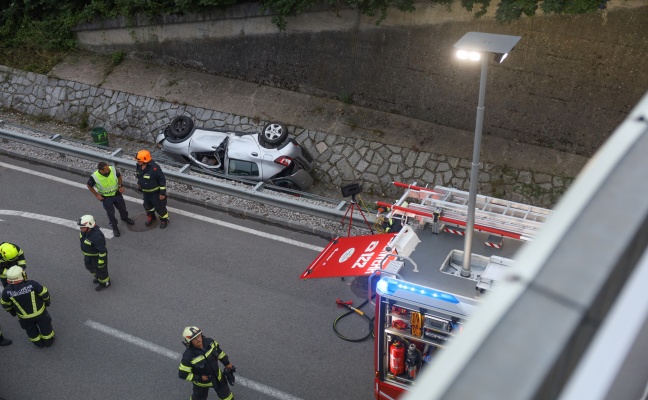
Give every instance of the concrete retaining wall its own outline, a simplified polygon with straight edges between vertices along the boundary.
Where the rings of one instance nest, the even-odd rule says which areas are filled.
[[[375,18],[364,17],[352,10],[341,10],[337,16],[329,11],[315,9],[288,20],[287,32],[279,32],[271,22],[271,15],[263,15],[251,3],[211,14],[161,18],[150,22],[146,19],[103,21],[79,27],[78,38],[85,48],[101,52],[125,51],[132,56],[299,92],[339,99],[366,107],[466,131],[472,130],[474,121],[470,116],[477,100],[479,66],[462,64],[453,55],[453,44],[470,30],[523,36],[505,63],[490,67],[486,99],[485,134],[590,157],[609,135],[648,88],[648,9],[645,0],[610,0],[605,10],[585,15],[524,18],[510,24],[497,24],[491,14],[476,20],[456,2],[450,6],[419,3],[415,13],[392,12],[380,26],[375,26]]]
[[[177,115],[190,115],[198,126],[225,128],[249,132],[260,130],[265,122],[242,116],[102,88],[83,83],[20,71],[0,66],[0,81],[1,107],[20,111],[36,116],[47,116],[74,124],[86,121],[89,126],[102,126],[111,133],[152,142],[155,133]],[[330,189],[352,182],[363,182],[363,192],[380,197],[398,197],[403,191],[392,186],[393,181],[416,182],[420,185],[443,185],[468,190],[471,162],[467,159],[388,145],[379,142],[348,137],[293,127],[288,129],[309,149],[316,159],[316,179]],[[544,207],[551,207],[574,178],[514,169],[510,167],[485,163],[480,174],[480,193]]]

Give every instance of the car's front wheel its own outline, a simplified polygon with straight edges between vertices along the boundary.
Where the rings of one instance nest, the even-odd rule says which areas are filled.
[[[282,123],[272,122],[264,126],[261,136],[264,142],[271,145],[276,145],[284,142],[288,136],[288,132],[286,128]]]
[[[182,139],[189,135],[193,128],[194,124],[193,120],[186,116],[181,115],[174,118],[170,125],[170,134],[177,139]]]

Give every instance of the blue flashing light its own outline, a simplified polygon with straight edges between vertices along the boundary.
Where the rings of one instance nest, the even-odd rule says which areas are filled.
[[[425,296],[431,297],[436,299],[455,304],[461,303],[456,297],[450,294],[441,291],[410,283],[405,283],[395,279],[382,277],[378,282],[376,288],[377,292],[383,295],[395,295],[399,291],[411,292]]]

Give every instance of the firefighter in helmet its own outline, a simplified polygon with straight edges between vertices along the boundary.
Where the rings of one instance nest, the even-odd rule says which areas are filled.
[[[183,343],[187,348],[184,353],[179,368],[179,378],[193,382],[193,392],[191,400],[206,400],[208,396],[209,388],[214,388],[220,400],[229,400],[234,398],[233,393],[229,390],[228,382],[233,385],[235,368],[230,362],[227,355],[213,339],[203,336],[202,331],[199,327],[191,326],[185,328],[183,332]],[[217,362],[219,361],[226,367],[222,373]]]
[[[7,285],[6,273],[9,268],[16,265],[22,267],[20,268],[26,269],[26,263],[23,251],[16,245],[8,242],[2,242],[0,245],[0,280],[5,288]]]
[[[392,217],[393,215],[390,216],[391,212],[391,208],[382,206],[381,205],[378,209],[379,214],[383,217],[383,221],[381,225],[381,228],[384,233],[394,233],[399,232],[402,228],[402,223],[401,219]]]
[[[106,242],[104,234],[101,232],[92,215],[84,215],[78,220],[77,224],[81,231],[79,236],[81,250],[84,257],[84,267],[94,276],[93,283],[99,284],[94,290],[100,291],[105,289],[111,285],[108,269],[108,264]]]
[[[165,229],[169,222],[169,215],[167,210],[166,181],[163,171],[152,159],[150,152],[147,150],[142,150],[137,153],[136,158],[137,163],[136,172],[138,183],[138,187],[143,193],[143,205],[147,214],[146,226],[153,224],[156,219],[156,211],[160,218],[160,228]]]
[[[55,339],[50,316],[46,308],[50,305],[50,295],[46,287],[35,281],[27,279],[27,275],[21,267],[17,266],[13,266],[7,272],[7,276],[8,286],[4,289],[0,302],[5,310],[13,316],[18,316],[21,327],[26,331],[30,341],[39,348],[48,347],[52,345]]]

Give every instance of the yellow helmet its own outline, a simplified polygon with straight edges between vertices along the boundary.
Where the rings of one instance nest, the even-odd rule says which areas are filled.
[[[11,261],[15,259],[19,254],[19,252],[16,246],[10,243],[3,243],[0,247],[0,257],[5,261]]]
[[[188,326],[190,327],[186,327],[183,331],[183,338],[186,343],[190,343],[193,339],[202,334],[202,330],[199,328],[195,326]]]
[[[13,266],[7,270],[6,277],[7,275],[7,282],[10,284],[16,284],[21,282],[27,279],[26,273],[24,271],[21,267],[17,266]]]

